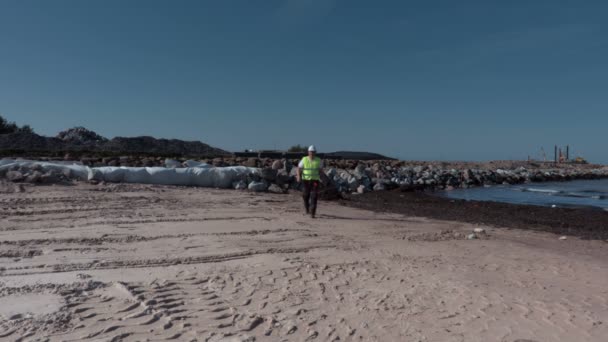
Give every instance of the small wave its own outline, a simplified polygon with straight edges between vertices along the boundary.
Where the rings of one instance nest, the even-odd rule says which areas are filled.
[[[558,190],[549,189],[533,188],[521,188],[521,190],[519,191],[526,192],[535,192],[551,194],[556,194],[562,192]]]
[[[584,193],[590,193],[608,195],[608,191],[596,190],[588,189],[584,189],[582,190],[577,190],[577,192]]]
[[[602,206],[592,205],[577,204],[565,203],[561,203],[555,206],[557,207],[564,208],[579,209],[583,209],[600,210],[604,210],[608,211],[608,208]]]
[[[563,192],[558,194],[558,196],[564,197],[585,198],[600,200],[604,200],[608,198],[608,196],[604,195],[596,195],[598,194],[591,195],[590,193],[570,192]]]

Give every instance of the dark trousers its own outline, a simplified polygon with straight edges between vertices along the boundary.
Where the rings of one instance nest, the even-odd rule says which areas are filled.
[[[313,180],[303,180],[303,197],[305,208],[307,213],[311,213],[312,215],[316,214],[317,201],[319,185],[319,181]]]

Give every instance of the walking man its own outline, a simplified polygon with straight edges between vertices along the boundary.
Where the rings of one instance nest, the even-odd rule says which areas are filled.
[[[311,145],[308,149],[308,156],[303,157],[298,166],[297,175],[297,182],[303,182],[303,197],[306,214],[310,214],[314,219],[316,212],[318,192],[321,174],[323,173],[323,164],[320,158],[316,156],[316,149],[314,145]]]

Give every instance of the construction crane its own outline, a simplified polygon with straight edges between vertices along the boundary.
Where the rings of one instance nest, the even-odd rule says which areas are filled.
[[[541,147],[541,152],[543,157],[543,161],[545,162],[547,161],[546,156],[546,155],[545,151],[543,147]]]

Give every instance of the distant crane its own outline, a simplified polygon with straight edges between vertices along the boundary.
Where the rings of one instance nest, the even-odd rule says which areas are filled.
[[[541,152],[543,157],[543,161],[546,162],[547,160],[546,154],[544,149],[545,148],[541,147]]]
[[[578,156],[573,159],[570,158],[571,153],[570,152],[570,146],[566,144],[565,148],[558,147],[558,145],[554,145],[554,157],[552,162],[557,164],[558,163],[569,163],[582,164],[586,164],[589,162],[582,157]],[[546,152],[543,146],[541,145],[540,150],[543,162],[547,162],[547,157]],[[528,156],[529,161],[531,156]]]

